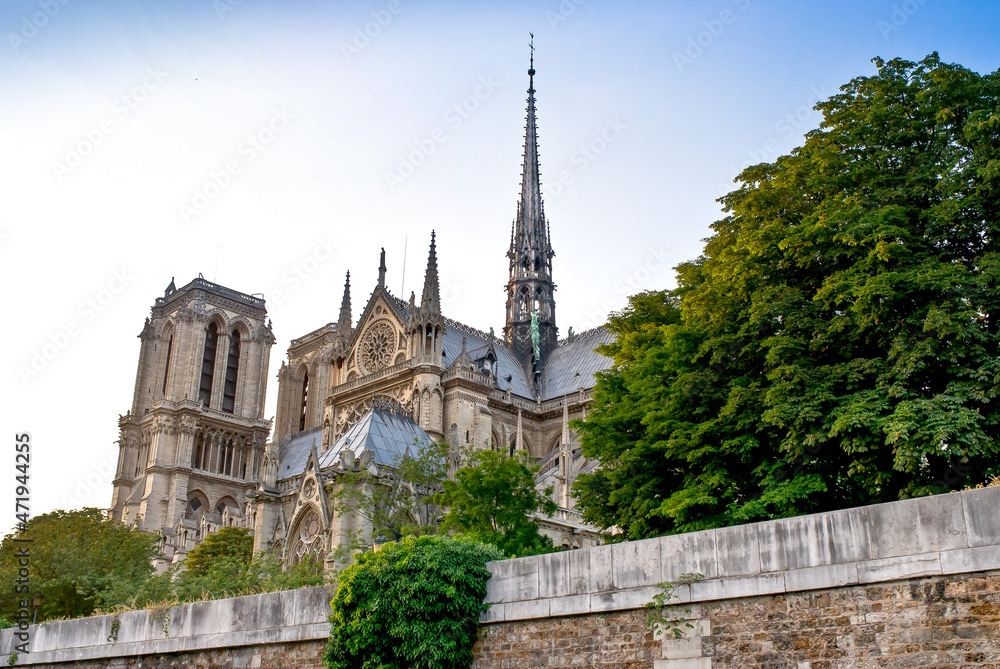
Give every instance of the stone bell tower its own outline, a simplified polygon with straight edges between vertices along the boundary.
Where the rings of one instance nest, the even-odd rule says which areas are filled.
[[[242,516],[246,494],[261,476],[265,443],[271,426],[263,417],[266,382],[270,349],[275,340],[266,316],[264,299],[226,288],[198,277],[178,290],[172,280],[162,297],[157,298],[139,336],[141,343],[132,407],[120,420],[120,449],[111,510],[112,518],[152,532],[176,529],[181,520],[200,521],[207,516],[215,523]]]

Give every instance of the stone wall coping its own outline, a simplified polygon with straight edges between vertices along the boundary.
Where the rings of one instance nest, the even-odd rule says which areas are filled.
[[[115,657],[121,657],[323,639],[330,635],[329,606],[332,590],[329,585],[172,606],[161,610],[145,610],[33,625],[29,629],[31,641],[28,654],[19,654],[16,666],[79,661]],[[18,643],[14,635],[16,628],[0,630],[0,660],[6,661]],[[112,640],[113,621],[118,618],[117,638]]]
[[[483,623],[596,613],[641,608],[660,591],[659,584],[678,581],[684,574],[703,574],[703,581],[677,586],[675,602],[679,604],[886,582],[925,576],[957,574],[1000,569],[1000,486],[802,516],[490,563],[487,601],[493,604],[481,619]]]
[[[1000,570],[1000,486],[791,518],[549,554],[491,562],[486,601],[492,604],[480,621],[488,623],[640,609],[660,591],[660,583],[678,581],[683,574],[701,573],[704,580],[677,586],[675,603],[682,604],[889,582],[919,577]],[[102,616],[31,626],[31,653],[19,657],[17,665],[69,662],[91,659],[324,639],[329,635],[329,586],[180,605],[162,611],[148,610],[120,614],[117,640],[108,642],[115,616]],[[0,630],[0,661],[14,652],[16,629]]]

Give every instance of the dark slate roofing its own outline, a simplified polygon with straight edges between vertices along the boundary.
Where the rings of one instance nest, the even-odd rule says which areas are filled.
[[[613,360],[593,351],[597,346],[614,342],[615,336],[602,326],[575,335],[572,341],[563,339],[552,352],[543,372],[543,401],[577,391],[580,387],[589,388],[594,386],[596,373],[610,367]],[[484,356],[491,340],[488,334],[452,319],[445,318],[446,326],[442,342],[444,352],[443,363],[448,368],[461,352],[463,336],[466,340],[467,351],[474,360]],[[512,393],[521,397],[533,400],[534,396],[523,367],[502,339],[493,339],[497,360],[496,376],[498,389],[506,391],[508,384]],[[404,319],[408,316],[409,308],[408,302],[393,297],[395,305]]]
[[[411,455],[417,455],[419,451],[432,443],[431,437],[409,417],[383,409],[376,408],[371,410],[350,427],[320,459],[320,470],[335,466],[344,450],[350,450],[357,456],[366,448],[374,452],[375,461],[381,465],[395,467],[409,449]]]
[[[318,453],[322,442],[322,426],[317,426],[295,434],[284,444],[279,447],[279,464],[277,479],[286,479],[300,475],[304,472],[310,451],[314,446]]]
[[[445,352],[444,363],[446,367],[460,354],[463,336],[467,341],[467,349],[474,359],[485,354],[485,349],[490,343],[489,335],[451,319],[446,319],[445,333],[442,339],[442,345]],[[497,356],[496,378],[499,389],[504,390],[510,385],[512,393],[528,399],[535,399],[525,375],[523,368],[502,340],[494,340],[494,346]],[[506,379],[511,375],[511,381]]]
[[[593,351],[598,345],[612,343],[615,339],[614,334],[601,326],[575,336],[572,341],[566,340],[560,341],[558,345],[552,352],[543,372],[543,401],[577,391],[580,387],[590,388],[595,385],[595,374],[612,366],[613,362],[610,358]]]

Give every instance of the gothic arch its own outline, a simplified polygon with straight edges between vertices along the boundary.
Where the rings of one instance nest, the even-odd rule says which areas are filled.
[[[240,508],[235,499],[228,495],[222,496],[212,509],[216,512],[221,513],[224,508],[228,508],[231,510],[237,510]]]
[[[324,527],[322,511],[313,504],[303,504],[293,522],[288,537],[286,557],[288,564],[297,564],[303,560],[315,556],[321,561],[325,558],[326,548],[326,542],[325,537],[327,528]]]
[[[248,341],[253,335],[253,328],[247,319],[243,316],[236,316],[227,325],[227,329],[230,333],[234,330],[239,330],[241,338]]]
[[[205,327],[207,327],[210,323],[215,322],[220,334],[224,332],[228,333],[229,327],[228,320],[224,312],[216,308],[213,308],[205,314]]]
[[[543,456],[550,452],[559,448],[561,444],[562,439],[562,435],[561,431],[556,434],[551,444],[549,449]]]
[[[210,510],[209,501],[207,495],[201,491],[196,489],[194,490],[189,490],[187,494],[187,503],[185,509],[185,517],[194,520],[198,519]]]
[[[169,384],[169,376],[172,366],[172,358],[179,353],[174,351],[174,343],[173,338],[177,331],[172,319],[168,319],[162,326],[159,337],[160,341],[160,353],[156,368],[157,372],[157,382],[156,391],[161,396],[166,396],[170,389]]]

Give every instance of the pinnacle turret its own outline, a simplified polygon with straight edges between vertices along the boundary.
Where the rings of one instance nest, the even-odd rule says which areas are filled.
[[[426,315],[440,315],[440,294],[436,250],[435,232],[432,230],[432,236],[420,306],[421,311]]]
[[[439,280],[437,262],[435,232],[432,236],[420,306],[415,305],[415,296],[411,293],[409,305],[409,316],[407,328],[411,335],[412,354],[418,362],[440,366],[442,362],[442,338],[446,327],[445,320],[441,313]]]
[[[352,323],[351,308],[350,285],[350,272],[347,271],[344,290],[338,321],[338,332],[343,336],[350,331]]]

